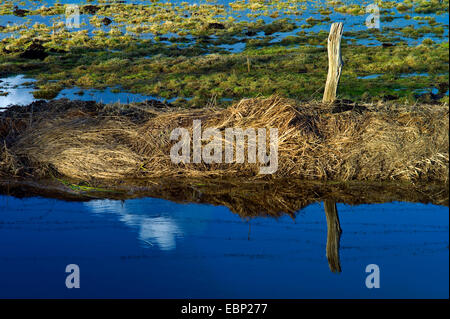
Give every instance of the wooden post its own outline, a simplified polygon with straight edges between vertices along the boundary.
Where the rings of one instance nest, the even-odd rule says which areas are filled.
[[[326,257],[327,257],[330,269],[333,272],[341,272],[341,270],[339,254],[340,236],[342,232],[340,225],[337,209],[335,201],[331,200],[324,200],[324,206],[327,223],[327,234]]]
[[[339,81],[343,64],[341,56],[341,41],[343,30],[343,22],[337,23],[332,23],[328,39],[328,57],[329,63],[328,72],[323,99],[323,103],[331,103],[335,101]]]

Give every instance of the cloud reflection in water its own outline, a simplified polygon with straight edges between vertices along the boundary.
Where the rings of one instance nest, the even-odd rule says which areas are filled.
[[[184,236],[183,231],[179,225],[171,218],[167,216],[155,216],[141,215],[136,212],[133,213],[129,212],[127,207],[119,201],[109,200],[95,200],[85,203],[85,205],[90,208],[93,213],[98,214],[114,213],[120,216],[119,220],[128,226],[137,230],[139,239],[153,246],[157,246],[160,250],[169,251],[176,248],[176,239]]]

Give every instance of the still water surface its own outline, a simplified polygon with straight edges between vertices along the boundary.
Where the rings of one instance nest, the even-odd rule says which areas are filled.
[[[400,202],[353,206],[338,203],[337,208],[343,232],[340,241],[340,264],[342,272],[331,272],[326,256],[327,226],[323,203],[311,204],[297,214],[294,220],[289,216],[246,219],[232,213],[228,208],[203,204],[180,204],[161,199],[145,198],[122,201],[98,200],[87,202],[71,202],[37,197],[23,199],[2,195],[0,199],[0,297],[65,297],[217,298],[449,298],[448,207]],[[68,290],[65,286],[65,267],[69,264],[76,264],[80,266],[81,288]],[[366,289],[366,265],[375,263],[380,267],[380,289]]]

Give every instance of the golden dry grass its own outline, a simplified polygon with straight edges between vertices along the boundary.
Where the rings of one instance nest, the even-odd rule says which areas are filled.
[[[30,175],[36,177],[47,177],[50,173],[86,181],[101,180],[113,182],[133,178],[186,177],[190,178],[241,177],[260,179],[292,177],[310,180],[369,181],[398,180],[412,182],[448,182],[449,147],[448,140],[448,105],[416,105],[410,106],[388,105],[369,105],[357,106],[338,104],[328,106],[315,102],[299,104],[295,101],[274,96],[266,99],[244,99],[227,109],[177,110],[161,110],[140,105],[108,106],[60,100],[20,109],[16,107],[2,114],[0,125],[0,136],[2,144],[0,170],[6,175]],[[228,127],[253,128],[278,128],[278,171],[272,175],[259,175],[259,163],[229,164],[172,164],[169,151],[174,142],[170,140],[170,132],[177,127],[192,129],[193,119],[201,119],[203,128],[215,127],[223,130]]]

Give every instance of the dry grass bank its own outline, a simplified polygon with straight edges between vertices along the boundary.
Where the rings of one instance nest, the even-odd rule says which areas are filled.
[[[367,181],[448,182],[449,147],[448,132],[449,126],[448,105],[437,106],[419,105],[408,106],[390,105],[356,105],[340,103],[328,107],[319,103],[299,104],[294,101],[275,96],[264,99],[245,99],[227,109],[177,110],[160,108],[161,105],[136,104],[124,106],[103,105],[90,102],[70,102],[66,100],[35,103],[27,107],[13,107],[0,115],[0,138],[1,142],[0,171],[7,176],[30,176],[38,178],[58,175],[85,181],[100,180],[115,183],[124,179],[137,178],[183,177],[192,178],[233,177],[246,177],[250,179],[265,179],[291,177],[312,180]],[[192,129],[193,119],[201,119],[203,128],[214,127],[223,130],[228,127],[255,128],[278,128],[279,134],[278,159],[279,165],[276,173],[270,176],[258,174],[260,165],[248,163],[240,164],[172,164],[170,157],[170,149],[175,142],[170,140],[170,132],[177,127]]]

